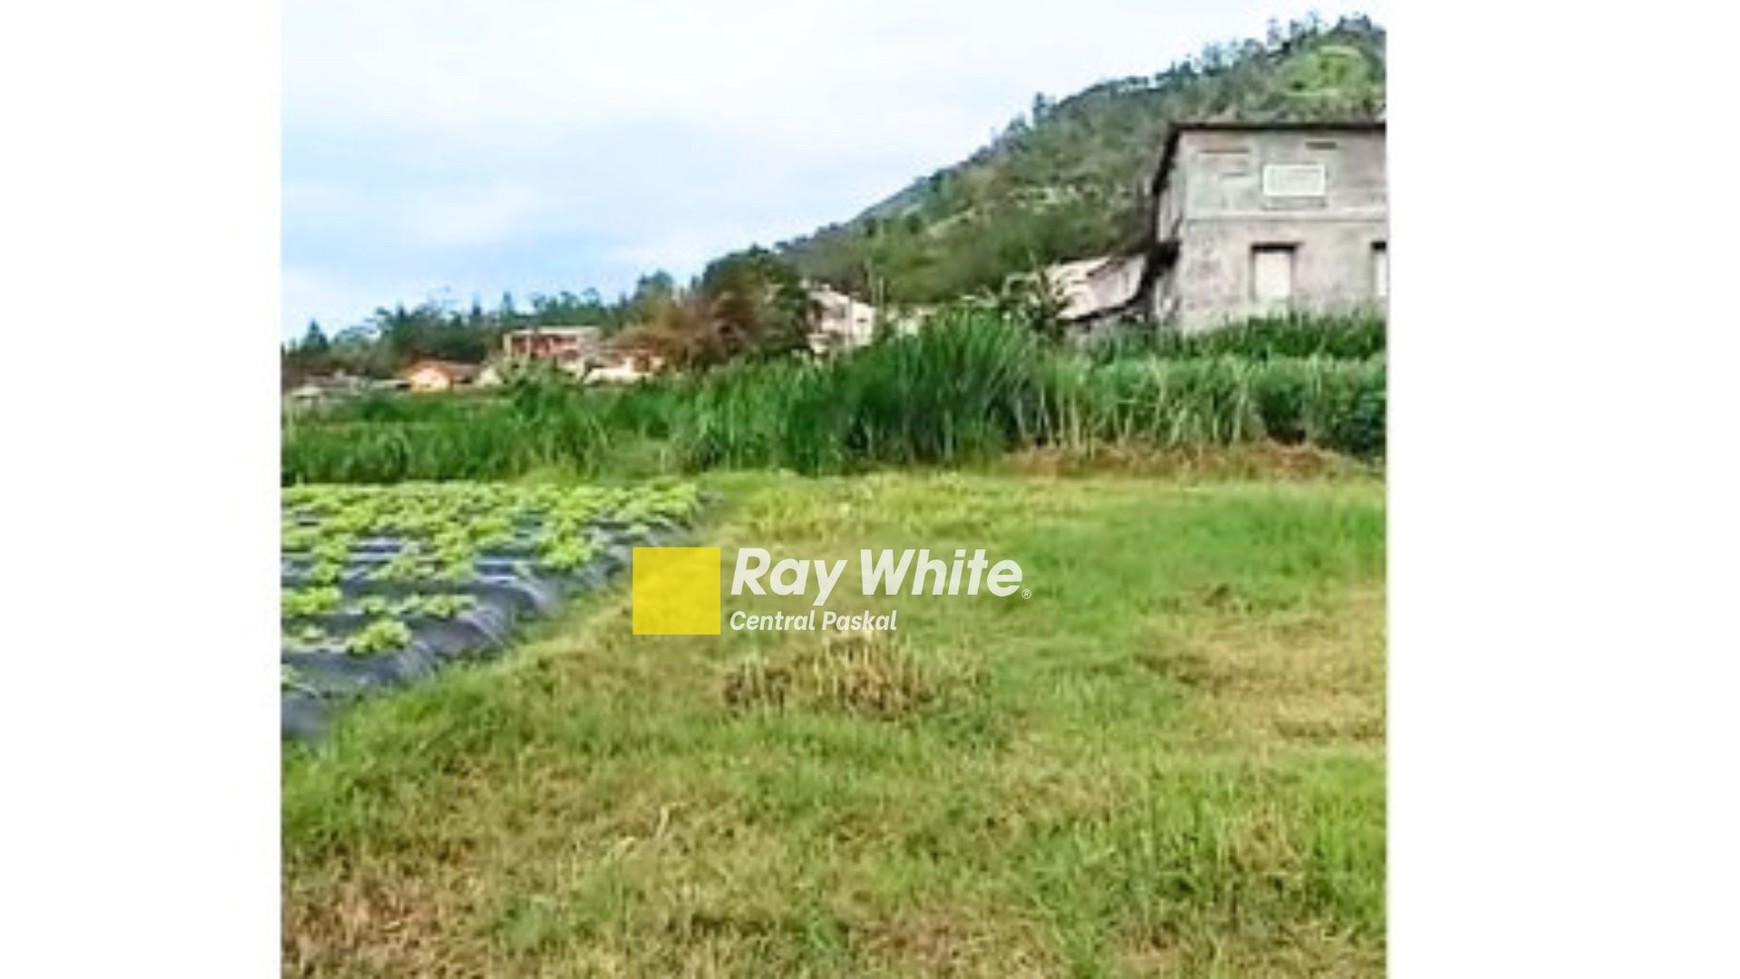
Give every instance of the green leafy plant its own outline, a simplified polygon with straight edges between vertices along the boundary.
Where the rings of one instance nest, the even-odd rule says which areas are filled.
[[[406,614],[419,614],[441,619],[448,619],[475,607],[477,603],[475,596],[462,593],[437,593],[414,596],[405,604]]]
[[[558,542],[544,550],[539,557],[538,564],[545,568],[559,573],[575,570],[592,558],[595,552],[591,545],[582,539],[576,537]]]
[[[321,540],[321,532],[319,526],[303,524],[288,520],[281,530],[281,547],[284,551],[297,552],[311,551]]]
[[[311,585],[326,586],[332,585],[339,581],[343,574],[344,566],[342,562],[327,560],[317,561],[309,567],[306,576]]]
[[[282,616],[292,618],[330,614],[338,610],[343,599],[343,594],[339,588],[329,585],[322,585],[313,587],[287,590],[282,594],[281,603]]]
[[[391,618],[380,618],[371,622],[346,640],[345,649],[350,655],[364,656],[403,649],[411,643],[412,631],[403,623]]]
[[[423,575],[423,562],[417,550],[407,548],[381,564],[374,572],[374,577],[378,580],[392,582],[405,582],[414,581]]]
[[[318,693],[299,670],[289,664],[281,664],[281,678],[280,687],[281,691],[298,691],[313,694]]]

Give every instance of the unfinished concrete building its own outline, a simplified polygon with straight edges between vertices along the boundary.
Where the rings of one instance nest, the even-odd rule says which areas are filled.
[[[1254,316],[1294,312],[1327,313],[1385,309],[1388,291],[1388,229],[1384,123],[1199,123],[1171,129],[1153,183],[1155,240],[1138,300],[1158,323],[1197,331]]]

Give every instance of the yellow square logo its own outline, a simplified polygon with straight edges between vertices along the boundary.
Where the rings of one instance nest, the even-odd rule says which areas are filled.
[[[635,547],[632,554],[632,631],[634,635],[719,635],[721,630],[721,549],[717,547]]]

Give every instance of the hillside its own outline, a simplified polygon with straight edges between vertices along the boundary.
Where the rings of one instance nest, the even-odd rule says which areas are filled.
[[[1362,16],[1327,25],[1310,20],[1272,29],[1267,39],[1208,46],[1201,55],[1152,75],[1104,82],[1058,102],[1037,96],[1032,107],[971,158],[924,177],[848,221],[778,245],[776,250],[806,275],[854,293],[898,302],[929,303],[1000,284],[1007,275],[1051,262],[1106,252],[1139,241],[1144,221],[1146,180],[1156,164],[1166,126],[1180,120],[1334,120],[1375,118],[1384,108],[1385,31]]]

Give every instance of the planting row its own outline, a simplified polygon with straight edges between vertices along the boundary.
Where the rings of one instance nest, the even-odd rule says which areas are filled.
[[[286,490],[283,498],[281,686],[285,737],[309,737],[321,732],[332,710],[344,701],[427,676],[449,661],[495,654],[510,644],[522,620],[554,616],[569,596],[598,587],[628,567],[633,546],[672,540],[691,522],[700,502],[694,486],[669,484],[630,488],[528,486],[446,483],[391,486],[303,486]]]

